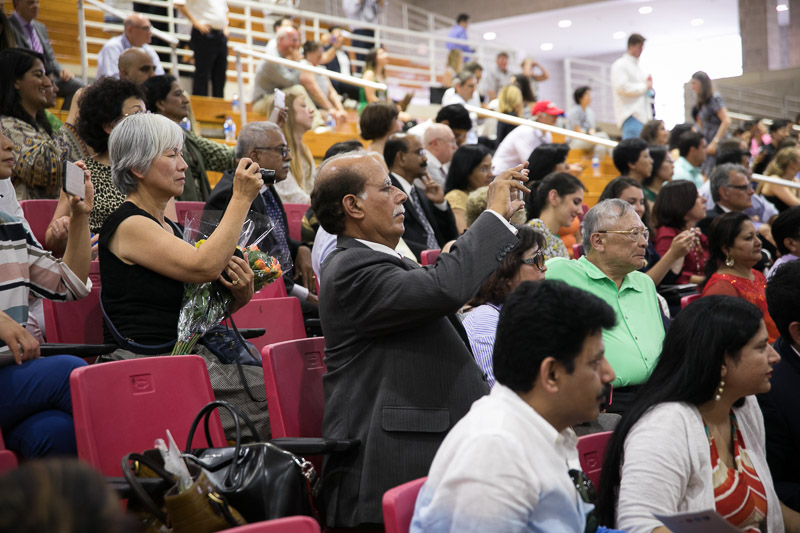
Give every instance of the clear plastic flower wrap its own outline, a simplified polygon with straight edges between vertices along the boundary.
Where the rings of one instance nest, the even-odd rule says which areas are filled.
[[[173,355],[191,354],[198,341],[212,328],[222,322],[228,312],[233,301],[233,297],[229,290],[221,284],[219,280],[209,282],[186,285],[178,322],[177,342],[172,352]],[[249,264],[254,273],[254,287],[256,291],[281,278],[282,272],[292,268],[291,254],[284,244],[279,242],[274,233],[274,223],[268,216],[250,211],[245,221],[234,253],[242,258],[246,251]],[[197,247],[202,246],[218,226],[223,214],[221,211],[191,211],[186,214],[184,222],[184,240]]]

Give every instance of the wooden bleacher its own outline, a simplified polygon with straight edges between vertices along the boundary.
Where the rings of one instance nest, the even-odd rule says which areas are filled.
[[[42,3],[38,20],[46,25],[54,50],[59,61],[67,67],[80,65],[80,54],[79,43],[76,37],[78,31],[77,10],[74,0],[49,0]],[[568,157],[568,163],[581,162],[586,167],[580,178],[586,186],[585,203],[591,207],[595,204],[606,184],[619,174],[610,157],[606,156],[600,164],[600,177],[595,177],[591,168],[590,159],[586,153],[578,150],[571,150]],[[240,118],[232,109],[232,102],[218,98],[191,96],[195,119],[201,128],[210,128],[222,134],[222,124],[227,116],[231,116],[237,125],[237,129],[241,129]],[[321,133],[309,132],[304,135],[304,142],[309,148],[313,156],[319,161],[332,144],[346,140],[359,139],[366,147],[369,143],[361,139],[358,133],[358,115],[353,111],[349,111],[347,122],[337,127],[335,131]],[[95,28],[86,28],[91,37],[108,38],[114,35]],[[89,9],[86,13],[89,20],[103,21],[103,14]],[[248,121],[265,120],[265,117],[251,111],[250,104],[247,104],[248,114]],[[394,65],[405,66],[413,63],[407,60],[391,59],[389,69]],[[63,121],[66,117],[67,111],[50,110]],[[8,14],[13,12],[12,2],[5,2],[4,11]],[[209,179],[214,185],[219,179],[218,173],[209,173]],[[90,52],[99,52],[100,45],[88,44]],[[564,142],[563,137],[555,134],[553,142]],[[417,86],[400,84],[406,88],[420,90]],[[231,69],[233,66],[233,58],[231,57]],[[221,139],[214,139],[220,142],[226,142]]]

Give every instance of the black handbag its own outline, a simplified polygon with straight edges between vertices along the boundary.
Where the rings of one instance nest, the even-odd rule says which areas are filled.
[[[189,433],[184,457],[187,462],[196,464],[204,469],[209,479],[221,495],[250,522],[254,522],[296,515],[305,515],[319,519],[315,503],[318,479],[313,465],[304,459],[271,443],[241,444],[240,419],[245,422],[256,440],[260,440],[257,430],[243,412],[227,402],[215,401],[205,406],[194,419]],[[236,441],[233,447],[199,449],[191,450],[191,445],[195,431],[202,419],[208,445],[213,446],[210,436],[209,425],[211,413],[218,408],[226,409],[235,420]]]

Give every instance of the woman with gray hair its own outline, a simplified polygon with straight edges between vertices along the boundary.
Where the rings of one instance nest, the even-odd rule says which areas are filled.
[[[184,283],[201,283],[217,280],[233,294],[232,313],[243,306],[252,298],[254,275],[246,260],[233,255],[248,209],[263,184],[258,167],[248,158],[242,158],[236,170],[230,202],[217,228],[201,247],[196,247],[183,240],[181,227],[165,217],[164,211],[171,198],[182,194],[187,166],[182,156],[184,137],[181,127],[162,115],[138,114],[123,119],[112,131],[109,141],[109,153],[113,183],[125,196],[125,201],[102,225],[99,242],[100,270],[103,288],[101,299],[108,325],[105,342],[118,344],[120,349],[101,360],[115,360],[170,353],[177,338],[178,318],[184,293]],[[198,344],[197,351],[206,360],[216,398],[228,400],[242,408],[257,422],[267,423],[266,405],[258,405],[248,400],[239,381],[236,365],[222,365],[211,352]],[[263,375],[259,367],[244,367],[247,381],[255,388],[259,382],[263,385]]]

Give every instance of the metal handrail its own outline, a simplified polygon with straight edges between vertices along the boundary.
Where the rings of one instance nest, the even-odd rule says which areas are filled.
[[[553,133],[557,133],[569,137],[585,141],[591,143],[613,148],[617,146],[618,142],[558,127],[540,123],[532,120],[520,118],[471,105],[466,105],[465,108],[470,112],[488,118],[493,118],[505,123],[521,126],[527,126]]]
[[[728,112],[729,117],[736,120],[745,121],[750,121],[755,119],[756,117],[742,113],[732,112]],[[768,126],[773,123],[772,119],[764,118],[761,120]],[[792,124],[792,128],[795,130],[800,131],[800,125]]]
[[[322,75],[342,82],[361,87],[367,87],[385,91],[389,88],[384,83],[374,82],[311,65],[271,55],[239,45],[233,47],[236,58],[237,81],[239,88],[240,94],[244,94],[244,81],[242,63],[242,55],[252,56],[263,60],[269,62],[318,75]],[[247,120],[245,106],[240,106],[240,117],[242,125],[246,124]]]
[[[800,189],[800,182],[793,181],[789,181],[779,178],[769,176],[765,176],[760,174],[755,174],[751,175],[751,180],[778,185],[785,186],[792,188]]]
[[[409,83],[422,86],[435,85],[438,71],[436,64],[447,43],[466,44],[478,51],[476,57],[502,50],[502,45],[453,38],[430,32],[422,32],[359,21],[358,26],[375,30],[374,44],[378,45],[387,41],[405,47],[418,45],[427,48],[425,52],[407,55],[420,65],[416,68],[406,67],[428,81],[408,80],[390,73],[401,68],[390,64],[388,77],[392,85]],[[266,20],[253,11],[289,16],[302,19],[301,32],[309,31],[317,41],[324,30],[319,23],[348,27],[354,24],[353,20],[343,17],[323,14],[280,5],[265,5],[255,0],[228,0],[229,7],[242,9],[244,13],[231,13],[229,19],[244,22],[244,28],[231,27],[231,34],[244,39],[245,43],[231,40],[231,47],[241,43],[251,46],[255,40],[267,40],[274,36],[270,33],[255,30],[252,25],[262,23]],[[97,43],[97,39],[86,39],[86,28],[97,26],[95,22],[85,20],[84,9],[92,7],[121,18],[130,14],[104,4],[97,0],[78,0],[82,76],[87,82],[89,58],[96,56],[88,53],[88,42]],[[190,36],[175,31],[176,24],[187,22],[175,17],[172,0],[159,2],[154,0],[141,0],[141,3],[167,7],[167,16],[147,15],[152,20],[168,22],[172,34],[153,30],[154,35],[171,42],[175,41],[186,42]],[[194,66],[182,64],[178,65],[177,57],[192,54],[173,45],[172,51],[163,47],[153,46],[158,51],[169,51],[172,55],[172,72],[177,76],[177,70],[193,72]],[[246,65],[248,81],[253,77],[256,65],[252,61]],[[349,50],[364,53],[363,48],[345,47]],[[370,41],[364,37],[359,35],[359,40]],[[362,63],[357,60],[353,60],[354,66]]]

